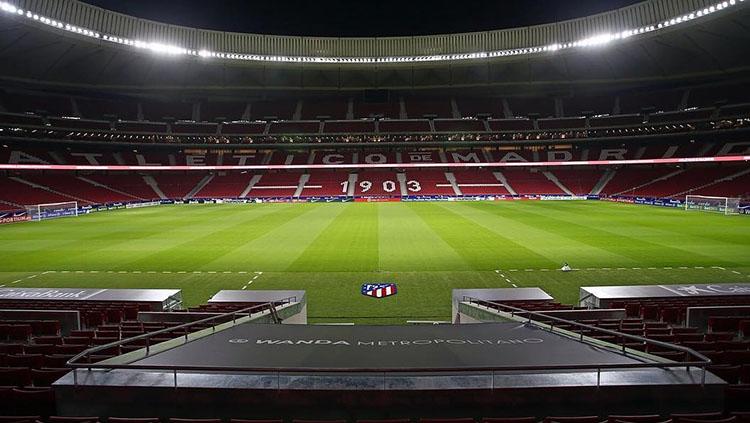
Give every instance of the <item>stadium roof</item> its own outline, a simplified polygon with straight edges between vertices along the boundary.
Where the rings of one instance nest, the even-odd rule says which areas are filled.
[[[159,23],[116,13],[73,0],[1,0],[4,29],[0,35],[0,76],[8,81],[74,87],[91,87],[136,90],[203,90],[274,89],[339,90],[371,88],[405,89],[486,86],[527,88],[531,85],[565,85],[581,83],[625,84],[745,74],[749,70],[750,30],[744,23],[750,21],[749,2],[742,0],[650,0],[602,14],[551,24],[486,32],[410,37],[358,38],[288,37],[208,31]]]

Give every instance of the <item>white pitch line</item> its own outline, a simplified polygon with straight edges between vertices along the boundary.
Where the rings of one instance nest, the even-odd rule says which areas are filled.
[[[22,281],[20,278],[19,280],[17,280],[10,283],[12,284],[16,284]]]
[[[28,276],[26,279],[32,279],[37,277],[36,273],[35,275]]]
[[[725,270],[727,270],[724,267],[716,266],[711,267],[714,269]]]
[[[734,271],[731,272],[739,275],[741,275],[741,273],[737,271],[732,270]]]

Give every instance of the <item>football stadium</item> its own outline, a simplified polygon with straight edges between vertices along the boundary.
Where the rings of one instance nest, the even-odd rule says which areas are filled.
[[[547,0],[507,1],[502,16],[464,19],[464,27],[440,23],[438,16],[454,12],[436,1],[420,24],[405,28],[412,6],[359,21],[353,4],[306,14],[309,7],[279,1],[282,18],[260,14],[237,27],[249,5],[225,0],[222,24],[207,23],[213,13],[189,17],[187,4],[112,0],[0,0],[0,423],[750,423],[750,5],[743,0],[601,0],[594,9],[568,3],[565,15],[533,16]],[[356,30],[334,24],[343,15]]]

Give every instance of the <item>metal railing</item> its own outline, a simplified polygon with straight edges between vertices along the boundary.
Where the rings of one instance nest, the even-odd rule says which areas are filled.
[[[289,374],[304,375],[320,375],[350,373],[375,377],[382,377],[385,390],[387,377],[404,377],[404,375],[439,376],[449,373],[463,372],[482,373],[491,376],[493,389],[496,374],[505,372],[534,371],[596,371],[596,387],[601,386],[601,375],[603,371],[616,370],[686,368],[689,373],[692,366],[702,369],[700,384],[704,386],[706,377],[706,367],[712,363],[708,358],[690,349],[633,335],[612,331],[506,305],[482,301],[508,310],[514,315],[521,313],[528,313],[528,323],[538,325],[530,316],[536,316],[557,321],[565,324],[576,325],[584,329],[597,330],[613,335],[661,346],[683,352],[697,359],[693,361],[665,362],[605,363],[549,365],[441,367],[412,367],[394,368],[372,367],[288,367],[226,366],[142,364],[79,363],[79,360],[96,352],[141,339],[148,339],[160,333],[166,333],[195,324],[231,317],[236,320],[237,316],[259,309],[268,309],[269,304],[265,304],[176,327],[132,338],[90,349],[74,357],[66,364],[73,369],[74,385],[78,385],[78,373],[79,369],[98,370],[143,370],[167,372],[173,374],[174,388],[178,387],[178,376],[179,372],[242,373],[251,373],[275,376],[277,386],[281,386],[281,377]],[[482,300],[472,299],[469,302],[478,302]],[[582,334],[581,341],[585,339]]]
[[[214,333],[217,326],[227,323],[231,320],[235,325],[238,317],[250,317],[268,311],[274,322],[280,321],[276,311],[276,307],[297,302],[297,297],[293,296],[274,301],[255,305],[238,310],[221,314],[148,333],[129,338],[121,339],[117,341],[88,349],[76,355],[66,362],[66,366],[73,368],[90,368],[94,365],[100,369],[102,365],[91,363],[91,356],[103,351],[109,350],[145,340],[145,345],[136,345],[144,347],[147,355],[150,351],[151,347],[151,339],[160,335],[182,333],[181,335],[177,335],[172,339],[178,339],[184,337],[185,342],[189,339],[189,335],[196,332],[188,330],[194,326],[202,326],[211,322],[215,323],[210,327]],[[88,359],[87,363],[79,363],[83,359]],[[204,330],[209,328],[202,328],[199,330]],[[158,343],[165,342],[160,340]]]
[[[689,367],[697,367],[701,369],[701,385],[705,384],[706,372],[706,367],[713,363],[709,358],[690,348],[640,336],[617,331],[562,318],[541,312],[527,310],[506,304],[464,296],[462,301],[484,306],[488,305],[497,310],[506,312],[513,316],[526,319],[527,323],[533,324],[544,329],[545,324],[550,332],[555,332],[555,323],[573,326],[582,329],[579,333],[574,329],[568,329],[568,332],[577,332],[579,341],[585,342],[587,337],[582,330],[598,332],[622,340],[622,344],[612,344],[620,346],[622,354],[627,354],[627,344],[624,340],[630,340],[667,349],[679,353],[684,353],[686,358],[693,357],[695,361],[684,360],[679,362],[659,363],[667,365],[657,367],[670,368],[686,367],[689,371]],[[544,320],[535,320],[531,317],[536,317]],[[612,342],[599,340],[599,342]]]

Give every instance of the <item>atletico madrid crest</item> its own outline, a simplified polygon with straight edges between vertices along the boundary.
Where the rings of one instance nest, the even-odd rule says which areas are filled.
[[[362,285],[361,291],[362,295],[378,298],[383,298],[391,296],[397,294],[397,287],[395,283],[381,283],[373,284],[367,283]]]

